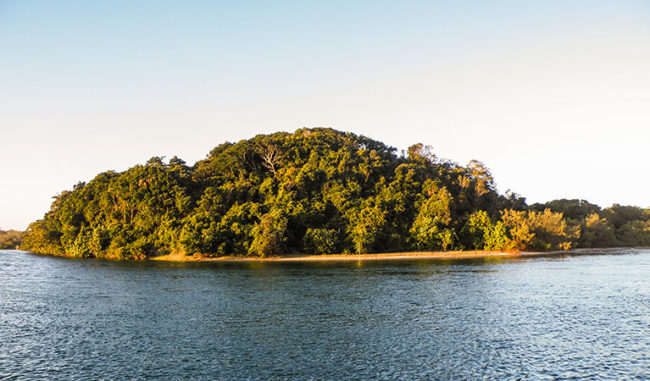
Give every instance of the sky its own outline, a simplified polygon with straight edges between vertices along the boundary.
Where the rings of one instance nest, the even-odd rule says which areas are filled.
[[[0,179],[0,229],[22,229],[48,211],[54,195],[107,170],[123,171],[154,156],[178,156],[191,164],[204,158],[213,147],[266,133],[324,126],[365,135],[402,150],[417,142],[431,145],[438,156],[463,164],[477,158],[490,168],[500,191],[511,190],[526,197],[529,203],[565,198],[581,198],[605,207],[615,203],[650,207],[650,2],[645,0],[405,1],[72,1],[0,0],[0,158],[3,164]]]

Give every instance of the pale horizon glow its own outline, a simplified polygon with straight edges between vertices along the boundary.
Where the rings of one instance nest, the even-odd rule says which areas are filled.
[[[191,164],[204,158],[215,145],[266,133],[321,126],[365,135],[401,150],[419,142],[433,146],[435,154],[464,165],[474,158],[488,165],[501,192],[510,189],[533,203],[561,198],[584,199],[606,208],[614,203],[650,207],[647,147],[650,137],[650,1],[423,1],[231,2],[221,1],[61,2],[0,0],[0,125],[3,141],[0,156],[5,164],[0,183],[0,229],[22,229],[48,211],[54,195],[107,170],[123,171],[154,156],[178,156]]]

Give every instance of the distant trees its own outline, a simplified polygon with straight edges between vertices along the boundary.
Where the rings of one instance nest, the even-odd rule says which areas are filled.
[[[579,246],[585,248],[602,246],[600,247],[609,247],[614,246],[618,243],[613,226],[611,224],[607,219],[602,217],[597,213],[591,213],[580,222],[581,235],[579,241]]]
[[[578,237],[572,240],[571,247],[580,247],[584,248],[597,247],[636,246],[650,246],[650,211],[639,207],[615,204],[608,208],[603,209],[584,200],[571,200],[561,199],[542,204],[533,204],[529,208],[538,211],[544,208],[563,215],[566,229],[574,230],[567,235]]]
[[[142,259],[166,253],[202,254],[206,256],[237,255],[267,256],[294,252],[324,254],[341,252],[356,253],[419,250],[563,250],[567,248],[650,244],[650,213],[645,209],[617,205],[604,209],[583,200],[559,200],[528,206],[524,198],[514,193],[499,194],[489,169],[477,160],[463,166],[438,158],[429,146],[418,144],[409,147],[408,154],[396,155],[395,149],[363,136],[323,128],[304,129],[289,133],[277,133],[217,146],[206,158],[190,166],[176,156],[167,162],[160,156],[120,173],[109,171],[98,175],[87,184],[81,183],[55,197],[50,211],[27,228],[21,247],[35,252],[69,256],[126,259]]]
[[[18,231],[14,230],[7,230],[9,231],[0,230],[0,249],[15,249],[21,244],[23,232]]]
[[[592,204],[585,200],[575,199],[570,200],[564,199],[555,200],[542,204],[537,203],[530,206],[529,209],[535,211],[541,212],[547,209],[556,213],[562,213],[565,218],[576,221],[581,220],[594,213],[600,213],[601,209],[598,205]]]

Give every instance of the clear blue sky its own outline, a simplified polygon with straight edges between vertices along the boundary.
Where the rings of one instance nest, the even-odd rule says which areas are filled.
[[[0,157],[4,163],[0,184],[0,228],[22,229],[49,210],[51,196],[108,169],[122,171],[153,156],[179,156],[190,163],[202,159],[215,145],[273,131],[291,131],[306,126],[326,126],[369,136],[401,149],[418,142],[432,145],[437,154],[463,164],[476,158],[490,167],[501,190],[512,189],[534,202],[560,198],[583,198],[606,206],[616,202],[650,207],[648,145],[650,141],[650,2],[646,1],[246,1],[0,1]]]

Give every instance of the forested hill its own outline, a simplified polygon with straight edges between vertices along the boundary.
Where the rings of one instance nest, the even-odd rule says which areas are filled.
[[[542,250],[625,244],[641,245],[650,240],[647,211],[639,208],[614,206],[605,210],[581,200],[560,200],[544,205],[527,206],[523,199],[514,194],[498,195],[490,171],[477,160],[463,166],[437,158],[426,145],[415,144],[399,156],[394,148],[366,137],[324,128],[257,136],[234,144],[227,142],[214,148],[206,158],[190,167],[176,156],[167,162],[157,156],[120,174],[112,171],[99,174],[87,184],[81,183],[55,197],[51,209],[42,219],[31,224],[24,235],[22,249],[46,254],[127,259],[142,259],[168,253],[202,254],[208,256],[236,254],[261,256],[289,253],[355,253],[423,250],[474,249],[496,250],[523,249]]]

